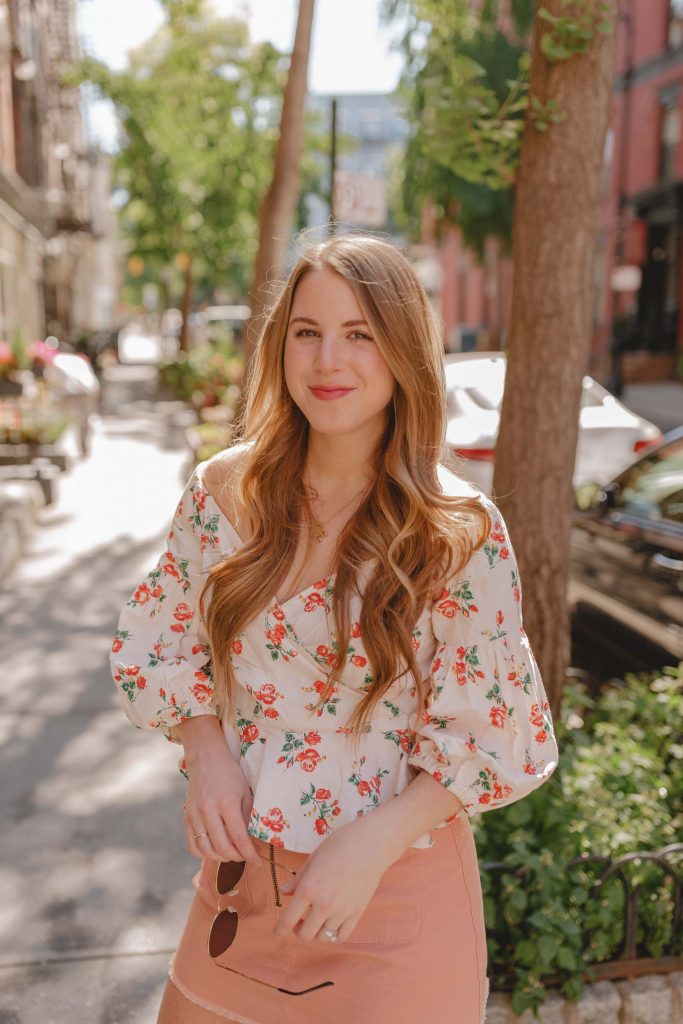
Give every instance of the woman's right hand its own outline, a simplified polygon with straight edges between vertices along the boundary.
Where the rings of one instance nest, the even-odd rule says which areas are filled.
[[[197,718],[184,720],[178,731],[184,746],[189,782],[184,809],[184,822],[188,850],[193,856],[219,861],[249,861],[256,864],[261,859],[246,828],[252,809],[253,795],[239,765],[232,756],[217,718],[203,715]]]

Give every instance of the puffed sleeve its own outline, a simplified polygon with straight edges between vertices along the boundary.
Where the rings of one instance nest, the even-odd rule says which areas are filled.
[[[185,718],[220,713],[214,701],[210,648],[199,610],[198,599],[205,580],[204,552],[217,543],[218,513],[208,515],[205,506],[207,497],[198,466],[193,471],[179,499],[166,540],[166,547],[156,564],[136,587],[122,609],[109,657],[111,672],[127,716],[136,727],[159,728],[172,741],[180,740],[171,730]]]
[[[432,607],[432,621],[437,647],[430,672],[430,689],[426,706],[415,724],[416,740],[408,759],[414,767],[426,770],[460,799],[468,816],[512,803],[541,785],[557,767],[558,753],[550,710],[540,673],[522,623],[521,587],[516,560],[504,519],[494,502],[484,495],[484,501],[492,522],[485,544],[473,554],[464,568],[448,581]]]

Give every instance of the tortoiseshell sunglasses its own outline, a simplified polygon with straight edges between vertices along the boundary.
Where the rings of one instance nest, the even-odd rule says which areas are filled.
[[[211,925],[208,940],[208,953],[215,960],[229,949],[236,937],[238,926],[238,915],[236,909],[229,906],[222,910],[220,906],[220,897],[224,895],[235,895],[238,891],[237,884],[245,871],[246,861],[219,862],[216,877],[216,888],[218,895],[218,912]],[[275,989],[286,994],[301,995],[334,984],[332,980],[298,991],[290,990],[262,981],[235,969],[222,964],[215,963],[220,967],[238,974],[243,977]],[[270,843],[270,860],[277,897],[279,901],[279,893],[274,872],[274,847]],[[280,868],[296,876],[296,871],[278,863]]]

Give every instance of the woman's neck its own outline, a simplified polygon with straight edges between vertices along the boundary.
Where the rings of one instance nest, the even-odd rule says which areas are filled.
[[[377,438],[320,434],[311,430],[309,435],[304,474],[304,479],[323,495],[340,493],[360,488],[372,479],[373,473],[370,460]]]

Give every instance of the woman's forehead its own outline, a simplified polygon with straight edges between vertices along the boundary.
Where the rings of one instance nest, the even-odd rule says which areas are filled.
[[[317,317],[315,310],[320,314],[326,316],[346,311],[350,317],[362,319],[363,315],[357,297],[349,283],[336,271],[325,267],[308,270],[302,277],[298,283],[294,294],[291,311],[292,317],[304,311],[304,306],[311,317]]]

